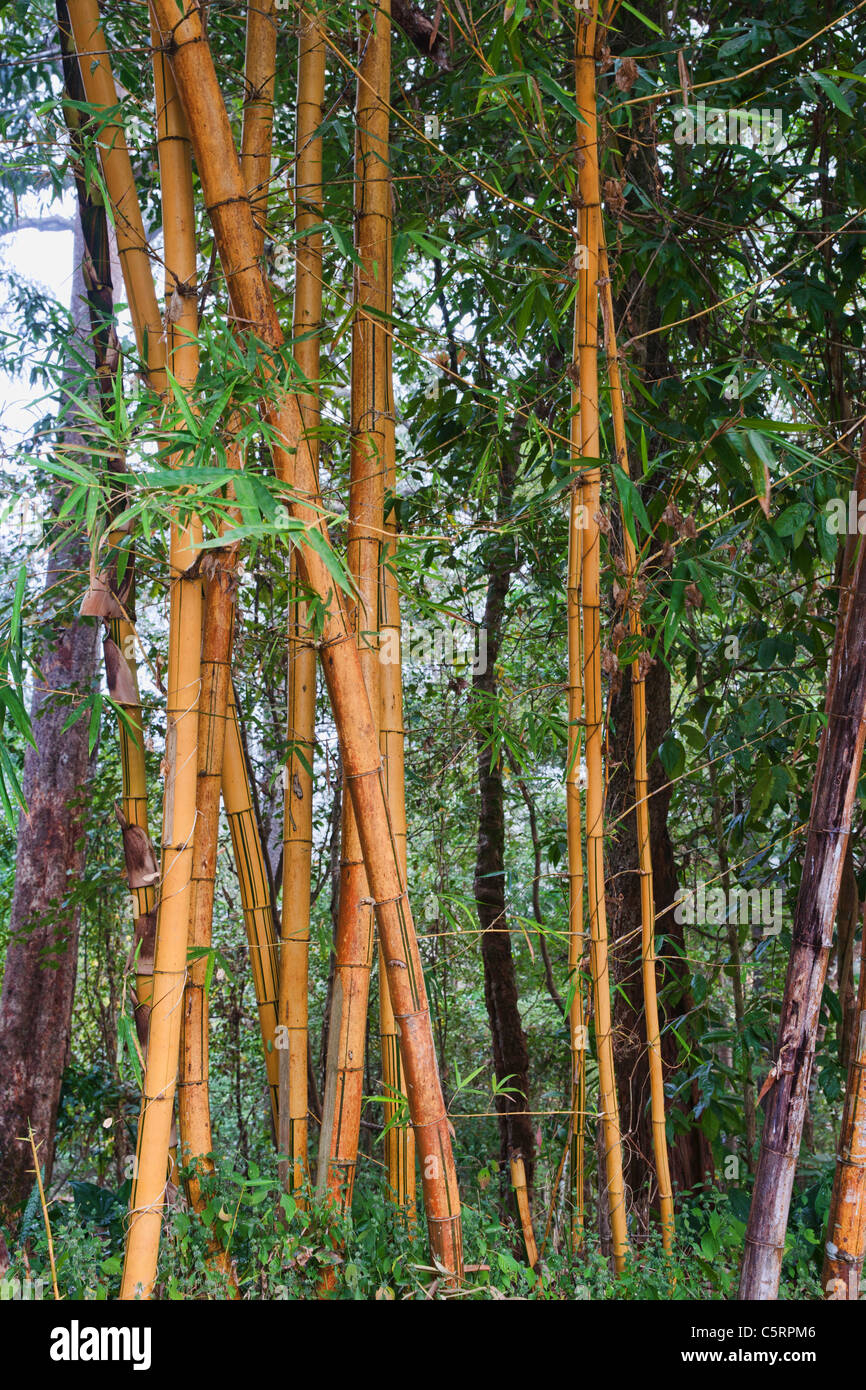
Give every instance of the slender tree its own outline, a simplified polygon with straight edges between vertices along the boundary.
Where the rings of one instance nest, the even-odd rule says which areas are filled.
[[[85,869],[84,800],[82,793],[88,774],[88,719],[64,728],[72,702],[84,701],[94,682],[97,657],[97,628],[91,619],[77,617],[72,600],[87,570],[87,536],[67,525],[53,535],[41,603],[40,641],[30,711],[33,741],[25,751],[22,787],[26,808],[20,814],[15,854],[16,869],[0,1007],[0,1214],[12,1220],[35,1182],[28,1129],[31,1125],[48,1180],[53,1166],[56,1123],[62,1076],[68,1060],[78,953],[80,903],[73,892]],[[86,249],[80,220],[76,222],[72,300],[78,356],[85,360],[91,353],[92,327],[88,309],[84,264]],[[87,457],[88,441],[68,409],[60,446],[76,457]]]
[[[747,1229],[739,1296],[743,1300],[773,1299],[777,1296],[791,1194],[807,1105],[817,1030],[844,859],[848,841],[866,731],[866,565],[861,542],[854,566],[850,597],[839,617],[844,633],[834,652],[830,673],[827,718],[819,749],[802,874],[793,921],[792,940],[775,1057],[768,1079],[765,1119]]]

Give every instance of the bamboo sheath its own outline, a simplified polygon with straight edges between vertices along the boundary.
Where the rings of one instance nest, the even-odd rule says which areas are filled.
[[[287,709],[287,757],[284,808],[283,899],[280,968],[279,1022],[287,1029],[288,1048],[281,1056],[280,1121],[279,1149],[288,1156],[291,1187],[297,1191],[306,1182],[308,1169],[308,997],[316,687],[316,649],[294,549],[290,558],[290,592]],[[300,12],[294,193],[296,245],[293,314],[293,354],[307,387],[298,399],[311,466],[318,476],[320,337],[322,313],[322,235],[313,229],[322,222],[322,141],[315,135],[323,119],[326,53],[322,12]]]
[[[598,522],[600,495],[598,383],[598,299],[600,203],[595,76],[595,45],[598,3],[594,0],[589,11],[577,10],[575,61],[577,107],[583,120],[577,125],[580,242],[585,251],[586,267],[579,277],[576,356],[579,382],[581,459],[596,460],[587,469],[583,488],[581,605],[582,609],[587,782],[586,805],[587,874],[591,961],[599,1077],[599,1094],[614,1264],[618,1272],[623,1269],[628,1246],[622,1163],[622,1148],[614,1074],[603,846],[604,782],[602,751],[603,719],[600,626],[600,530]]]
[[[642,939],[642,971],[651,1099],[651,1121],[664,1250],[671,1251],[674,1231],[674,1209],[666,1133],[664,1089],[657,994],[655,941],[655,913],[648,799],[647,726],[645,664],[639,655],[631,665],[635,771],[635,806],[640,884]],[[599,273],[616,457],[620,467],[628,477],[629,465],[623,394],[613,308],[613,301],[603,221],[600,216]],[[623,515],[622,532],[629,592],[628,605],[630,630],[633,637],[641,637],[642,625],[639,605],[635,592],[637,573],[636,549]]]
[[[301,575],[326,607],[321,645],[323,669],[333,708],[387,964],[392,1000],[400,1029],[409,1103],[421,1158],[423,1182],[432,1249],[445,1269],[459,1274],[462,1268],[459,1201],[448,1122],[440,1083],[417,940],[391,828],[376,729],[361,672],[360,656],[325,561],[308,540],[301,549]],[[162,31],[170,36],[168,52],[189,125],[205,199],[228,287],[234,317],[276,352],[284,341],[267,285],[256,256],[254,227],[230,128],[197,4],[189,5],[181,17],[173,0],[154,0]],[[282,367],[261,354],[269,385],[261,406],[274,435],[271,445],[277,474],[292,491],[286,494],[293,516],[327,545],[327,534],[314,472],[303,439],[303,426],[298,403],[282,381]]]
[[[849,1069],[826,1237],[822,1282],[826,1297],[838,1300],[855,1300],[859,1298],[866,1240],[866,913],[864,913],[861,946],[858,997],[858,1030]]]
[[[365,685],[375,721],[380,716],[380,568],[384,523],[385,475],[394,451],[393,416],[388,383],[390,366],[388,324],[381,319],[390,312],[390,249],[391,191],[389,170],[390,0],[385,0],[359,28],[360,59],[356,106],[355,180],[354,207],[358,264],[355,269],[351,385],[351,452],[347,549],[348,568],[357,587],[357,601],[348,606],[349,620],[354,624]],[[351,1205],[360,1131],[368,1002],[373,952],[374,918],[356,819],[350,797],[343,796],[341,868],[331,1029],[338,1039],[326,1074],[319,1184]]]

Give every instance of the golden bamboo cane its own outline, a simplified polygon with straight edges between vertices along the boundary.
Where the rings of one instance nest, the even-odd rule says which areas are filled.
[[[230,832],[250,957],[251,970],[257,1004],[274,1126],[277,1133],[279,1112],[278,1097],[281,1058],[286,1049],[278,1030],[277,1010],[279,965],[276,930],[265,856],[253,803],[233,688],[229,681],[228,694],[229,717],[226,728],[222,775],[222,797]]]
[[[266,225],[271,171],[272,137],[277,37],[277,19],[274,8],[274,0],[249,0],[247,12],[244,81],[245,93],[241,146],[241,165],[244,182],[249,194],[257,234],[259,254],[263,248]]]
[[[388,421],[388,324],[381,319],[390,309],[390,182],[388,162],[390,71],[390,0],[361,21],[359,77],[357,85],[355,163],[355,221],[358,264],[355,269],[351,385],[351,454],[347,558],[359,599],[350,609],[361,657],[361,666],[373,718],[378,725],[380,710],[379,612],[381,548],[383,539],[385,475],[388,464],[386,422],[393,437],[393,421]],[[341,1196],[345,1206],[351,1205],[360,1131],[367,1011],[372,963],[374,918],[358,829],[350,798],[344,795],[340,887],[331,1029],[335,1041],[326,1073],[319,1186]]]
[[[283,896],[279,1019],[288,1032],[288,1051],[282,1055],[279,1150],[289,1157],[292,1188],[299,1189],[307,1178],[308,1112],[307,1050],[312,830],[313,765],[315,738],[316,652],[295,551],[290,557],[290,599],[288,665],[288,750],[284,804]],[[316,134],[323,118],[325,71],[324,17],[321,12],[300,11],[294,200],[296,239],[293,317],[293,349],[295,360],[309,386],[298,398],[311,465],[318,474],[320,339],[322,312],[322,236],[312,229],[322,222],[322,141]]]
[[[284,383],[282,371],[264,352],[259,359],[267,381],[260,405],[272,431],[270,445],[278,476],[285,482],[291,515],[306,527],[300,553],[303,576],[323,605],[322,663],[337,726],[379,928],[386,953],[391,995],[400,1029],[409,1103],[419,1148],[431,1246],[443,1267],[458,1276],[462,1269],[461,1230],[458,1193],[449,1126],[439,1076],[417,938],[393,840],[375,723],[361,672],[360,655],[347,624],[344,607],[320,548],[328,543],[320,494],[303,440],[303,425],[297,402]],[[181,17],[173,0],[153,0],[163,29],[171,32],[170,59],[189,124],[205,200],[228,288],[234,316],[275,352],[284,342],[270,293],[255,253],[254,229],[229,122],[197,4],[189,2]]]
[[[590,939],[599,1075],[599,1093],[614,1261],[617,1272],[623,1269],[628,1246],[620,1129],[614,1073],[603,843],[604,779],[602,752],[602,726],[603,720],[600,625],[600,465],[594,461],[585,473],[582,545],[583,558],[581,583],[587,775],[586,806],[587,870]],[[589,10],[576,10],[575,83],[577,107],[582,119],[577,126],[580,241],[587,265],[579,276],[576,356],[579,382],[581,460],[599,460],[598,356],[598,260],[600,204],[595,74],[595,48],[598,2],[593,0]]]
[[[178,1069],[192,886],[192,852],[196,805],[198,710],[202,603],[200,582],[191,572],[199,554],[200,528],[196,522],[182,528],[172,521],[169,562],[171,575],[163,836],[163,870],[158,916],[149,1043],[137,1147],[137,1167],[131,1195],[121,1298],[149,1297],[155,1280],[170,1133]],[[168,362],[181,391],[193,387],[198,365],[195,237],[190,144],[184,117],[164,54],[154,51],[154,68],[165,246]]]
[[[655,939],[655,914],[649,816],[647,756],[646,662],[642,653],[633,662],[631,671],[635,768],[634,772],[642,931],[642,967],[646,1032],[650,1082],[652,1131],[664,1249],[671,1251],[674,1231],[674,1210],[666,1132],[664,1088],[657,993]],[[623,395],[613,309],[613,301],[603,223],[600,217],[599,280],[606,344],[615,450],[618,465],[628,477],[629,467]],[[635,590],[637,571],[636,549],[623,514],[622,530],[629,593],[628,604],[630,632],[638,639],[642,633],[640,609]]]
[[[380,610],[380,740],[390,811],[401,874],[406,882],[407,870],[407,837],[405,791],[403,703],[401,653],[401,620],[398,581],[392,565],[397,551],[395,510],[392,506],[385,521],[385,538],[382,550]],[[405,1090],[399,1047],[399,1038],[387,981],[387,972],[379,946],[380,1032],[384,1093],[389,1098],[384,1105],[385,1124],[390,1126],[385,1135],[385,1156],[390,1197],[398,1206],[405,1207],[410,1224],[414,1219],[416,1184],[414,1136],[410,1125],[398,1122]],[[387,490],[393,495],[396,485],[393,427],[386,431],[389,453],[385,482]],[[387,420],[393,425],[393,401]],[[388,370],[387,379],[390,386],[393,378]]]

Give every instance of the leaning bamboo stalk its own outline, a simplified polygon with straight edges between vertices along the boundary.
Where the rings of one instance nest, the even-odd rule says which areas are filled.
[[[642,971],[650,1085],[652,1133],[664,1249],[671,1251],[674,1231],[674,1210],[666,1132],[664,1087],[657,992],[655,938],[655,914],[648,797],[646,674],[648,663],[644,653],[639,653],[632,664],[631,678],[635,768],[634,772],[642,937]],[[602,217],[599,218],[599,281],[605,336],[616,461],[625,474],[630,475],[623,394],[613,307],[613,299]],[[622,525],[628,592],[629,627],[633,639],[642,637],[642,622],[636,589],[637,571],[637,551],[623,512]]]
[[[211,970],[213,908],[218,847],[219,815],[226,729],[237,580],[237,544],[207,553],[200,567],[204,581],[200,690],[198,710],[198,756],[196,810],[192,862],[192,897],[189,936],[188,976],[184,993],[178,1104],[183,1161],[191,1170],[186,1186],[191,1204],[196,1211],[202,1210],[201,1176],[213,1172],[209,1088],[209,1011],[207,993]]]
[[[157,861],[149,834],[143,725],[135,655],[134,603],[135,567],[127,530],[109,530],[104,574],[96,574],[81,605],[81,613],[100,617],[104,624],[103,651],[106,685],[111,698],[119,708],[118,725],[122,785],[121,804],[117,810],[134,918],[135,1018],[141,1049],[146,1050],[156,919]],[[71,100],[63,110],[75,154],[81,225],[90,269],[87,290],[100,399],[109,412],[119,365],[116,353],[115,315],[107,211],[101,199],[88,198],[81,160],[83,133],[87,120],[77,105],[87,100],[66,1],[58,0],[57,11],[66,93]],[[108,462],[113,485],[108,503],[114,518],[125,508],[127,494],[124,459],[120,455]],[[154,295],[153,314],[158,317]]]
[[[192,853],[196,806],[198,711],[202,604],[200,583],[192,570],[199,553],[200,525],[171,523],[169,561],[171,580],[167,693],[163,857],[147,1059],[121,1291],[121,1298],[149,1297],[155,1281],[167,1161],[178,1071],[192,886]],[[163,204],[167,304],[174,306],[166,315],[167,360],[181,391],[193,387],[198,370],[195,227],[190,143],[185,121],[165,55],[154,50],[158,147]]]
[[[599,1072],[599,1094],[614,1263],[618,1272],[623,1268],[628,1245],[622,1163],[622,1147],[614,1073],[603,842],[605,788],[602,753],[603,731],[600,620],[600,494],[598,382],[598,260],[600,208],[595,72],[595,48],[598,2],[593,0],[589,10],[576,12],[575,80],[576,102],[582,121],[577,126],[580,240],[587,263],[579,278],[576,348],[580,401],[580,443],[582,460],[593,460],[586,471],[584,489],[581,602],[582,611],[587,783],[586,796],[587,884],[596,1037]]]
[[[866,1246],[866,913],[864,914],[861,943],[858,1001],[858,1030],[849,1068],[831,1201],[828,1217],[822,1280],[826,1297],[838,1300],[857,1300],[860,1296],[860,1286]]]
[[[456,1174],[417,939],[392,834],[376,729],[361,671],[360,654],[347,623],[344,607],[320,548],[329,543],[320,494],[303,438],[302,420],[296,399],[286,388],[281,367],[264,352],[259,355],[267,387],[259,403],[271,430],[270,446],[277,474],[285,484],[291,516],[305,526],[300,551],[302,575],[323,606],[322,662],[359,830],[371,893],[386,954],[391,995],[400,1029],[409,1103],[419,1149],[432,1250],[445,1269],[459,1275],[462,1270],[461,1227]],[[254,227],[228,119],[197,4],[189,4],[181,18],[173,0],[153,0],[164,32],[172,34],[168,51],[189,124],[204,195],[235,318],[276,354],[284,342],[270,292],[255,253]]]
[[[294,549],[290,558],[290,596],[287,705],[288,711],[286,780],[284,794],[284,839],[282,936],[280,954],[280,1022],[288,1031],[288,1049],[282,1057],[279,1148],[288,1157],[292,1188],[299,1189],[307,1179],[308,1109],[308,991],[311,885],[313,771],[316,693],[316,651]],[[296,243],[293,315],[293,354],[307,385],[298,400],[312,469],[318,474],[320,339],[322,312],[322,235],[313,229],[322,222],[322,140],[315,135],[322,122],[326,64],[322,14],[300,12],[294,194]]]
[[[277,37],[277,18],[274,8],[274,0],[251,0],[247,8],[244,78],[245,86],[244,113],[241,140],[241,165],[244,182],[250,197],[260,255],[264,244],[271,172],[272,138]]]
[[[397,528],[396,507],[393,501],[384,520],[379,574],[380,586],[379,602],[380,658],[379,683],[379,736],[389,805],[401,876],[406,883],[408,871],[405,787],[405,737],[403,715],[401,614],[398,581],[394,566],[397,554]],[[389,1197],[400,1207],[405,1207],[410,1223],[414,1218],[416,1194],[415,1146],[412,1128],[402,1119],[405,1091],[398,1032],[387,981],[387,969],[380,941],[379,948],[379,1012],[382,1073],[384,1089],[385,1155]],[[376,93],[375,127],[370,132],[373,159],[379,146],[381,182],[375,193],[376,219],[371,228],[370,250],[382,266],[381,311],[390,319],[393,309],[392,274],[392,199],[388,149],[388,113],[389,87],[381,84]],[[384,455],[384,488],[393,500],[397,484],[391,331],[382,326],[384,408],[380,417]],[[380,250],[376,240],[380,234],[385,244]]]
[[[515,1192],[523,1237],[529,1266],[534,1270],[538,1263],[539,1257],[533,1225],[523,1157],[513,1155],[510,1161],[511,1181]]]
[[[166,388],[165,369],[166,347],[163,335],[163,325],[156,298],[147,244],[134,176],[123,129],[117,122],[108,120],[103,125],[97,141],[102,172],[109,195],[120,261],[135,335],[153,390],[162,395]],[[119,104],[111,65],[100,21],[97,0],[69,0],[68,8],[87,102],[104,111],[114,111]]]
[[[355,218],[357,261],[354,278],[351,386],[351,447],[347,565],[357,588],[357,601],[348,609],[359,647],[362,673],[375,724],[380,714],[379,608],[381,547],[384,527],[384,492],[389,434],[393,453],[393,422],[388,420],[388,326],[382,319],[390,310],[390,179],[389,175],[390,3],[386,0],[360,25],[355,144]],[[345,1206],[351,1205],[360,1131],[368,999],[372,965],[374,917],[359,833],[351,799],[344,795],[340,884],[331,1029],[336,1042],[326,1072],[319,1187],[341,1195]]]
[[[401,875],[407,881],[407,827],[406,823],[403,706],[399,585],[393,568],[397,550],[395,509],[392,505],[385,520],[385,537],[382,549],[380,611],[380,740],[389,805]],[[401,1099],[405,1091],[399,1047],[399,1037],[387,983],[387,973],[380,946],[379,959],[380,985],[380,1032],[384,1093],[389,1099],[384,1103],[385,1135],[385,1159],[390,1197],[398,1206],[405,1207],[410,1221],[414,1219],[416,1184],[414,1136],[410,1125],[400,1122]],[[396,488],[396,469],[392,444],[385,482],[387,491],[393,496]]]
[[[826,723],[819,748],[801,880],[794,916],[791,947],[775,1059],[768,1078],[764,1126],[747,1229],[739,1295],[743,1301],[777,1298],[790,1201],[808,1099],[820,1011],[844,862],[861,765],[866,724],[866,547],[859,545],[844,623],[844,634],[835,651],[830,673]]]
[[[284,1052],[278,1029],[278,994],[279,962],[274,910],[265,861],[265,855],[252,798],[234,691],[229,682],[228,697],[229,718],[226,727],[222,774],[222,797],[228,823],[239,887],[264,1054],[273,1121],[277,1133],[279,1111],[278,1100],[281,1058]]]

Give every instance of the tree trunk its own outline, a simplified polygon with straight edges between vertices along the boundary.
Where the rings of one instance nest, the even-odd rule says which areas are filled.
[[[97,664],[97,625],[91,619],[68,621],[88,566],[88,545],[85,536],[75,533],[50,552],[43,595],[44,630],[29,714],[36,745],[26,749],[22,785],[27,808],[19,818],[15,879],[0,1014],[0,1213],[8,1218],[25,1199],[33,1184],[33,1158],[26,1134],[31,1124],[47,1179],[53,1166],[56,1119],[62,1075],[68,1059],[77,961],[80,909],[73,892],[83,875],[85,859],[84,810],[88,763],[88,720],[84,717],[63,731],[70,707],[66,694],[79,701],[92,690]],[[80,222],[76,222],[72,306],[80,353],[87,353],[90,330],[83,264],[85,248]],[[63,433],[63,449],[86,458],[86,442],[71,429]]]
[[[494,543],[487,557],[488,583],[483,624],[487,637],[486,667],[472,678],[479,712],[477,743],[480,804],[474,887],[480,923],[485,999],[492,1035],[495,1078],[515,1091],[496,1095],[503,1172],[507,1176],[511,1159],[522,1157],[527,1188],[531,1194],[534,1168],[534,1141],[529,1106],[529,1055],[519,1009],[518,991],[508,923],[505,884],[505,821],[501,750],[496,748],[495,729],[499,719],[497,664],[503,636],[506,600],[516,560],[513,539],[505,534]],[[515,481],[514,439],[506,442],[500,469],[499,513],[505,515],[509,510]]]
[[[770,1073],[765,1122],[746,1237],[746,1246],[739,1295],[742,1300],[773,1299],[777,1296],[790,1200],[803,1128],[823,990],[866,729],[866,566],[863,547],[858,553],[843,635],[835,650],[829,679],[828,715],[819,750],[801,882],[794,917],[791,952],[782,1007],[776,1058]]]

